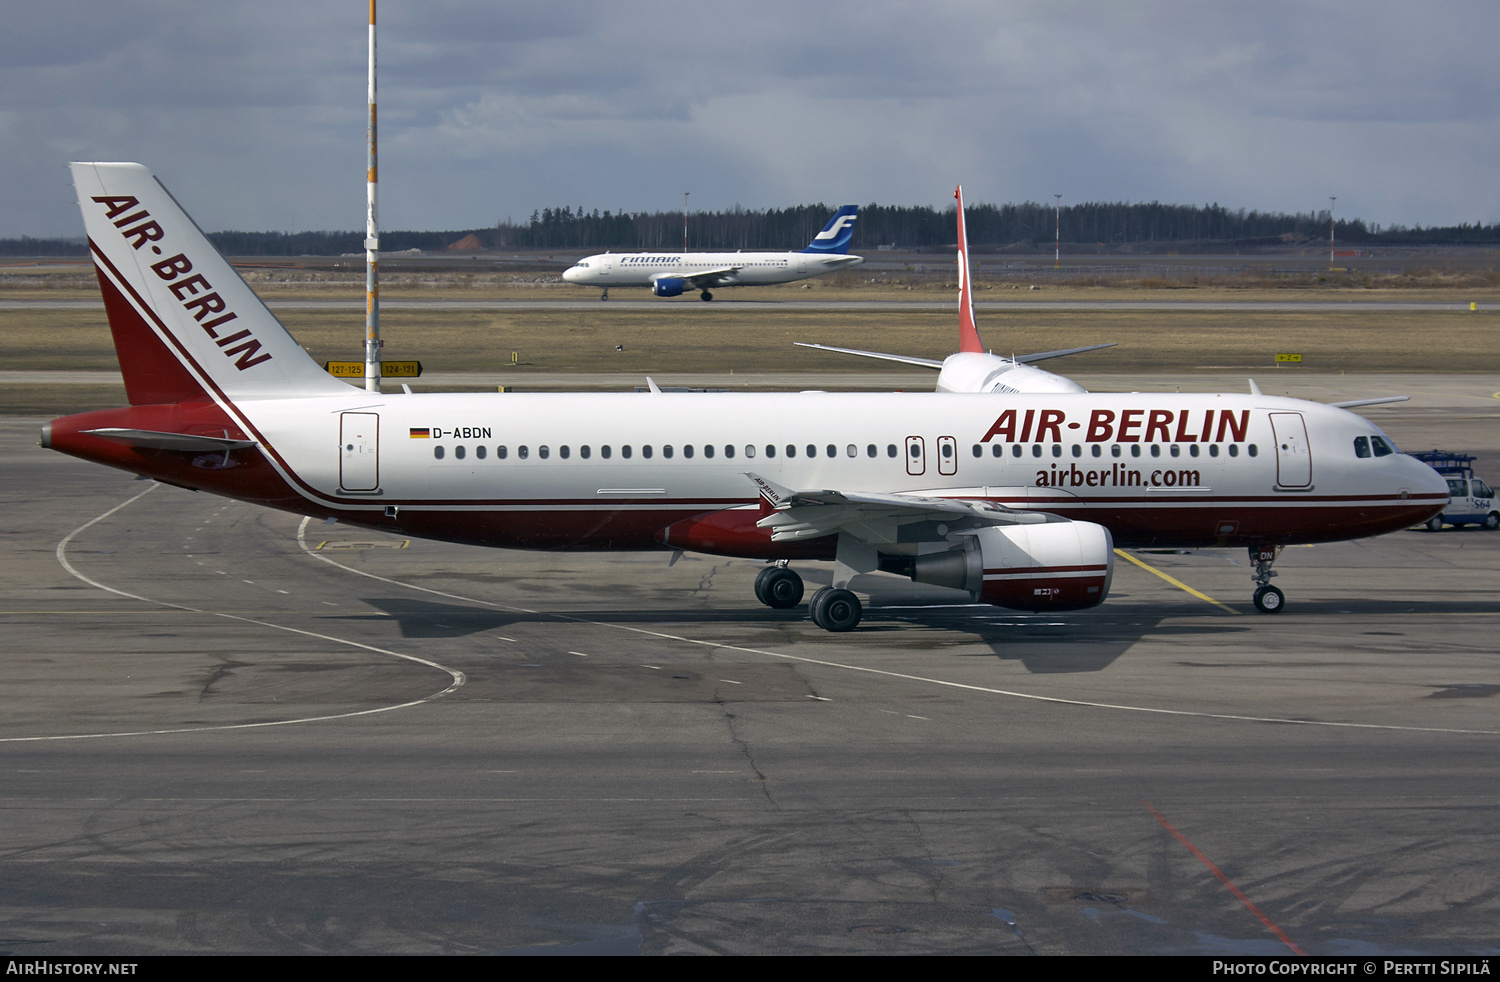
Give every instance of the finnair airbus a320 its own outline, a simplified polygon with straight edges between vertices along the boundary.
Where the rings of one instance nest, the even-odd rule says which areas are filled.
[[[172,484],[387,532],[496,547],[560,550],[689,550],[772,561],[756,581],[756,596],[771,607],[796,606],[804,590],[791,560],[833,560],[833,585],[813,595],[810,617],[828,631],[850,631],[861,618],[861,602],[848,588],[855,575],[883,571],[968,592],[977,601],[1033,612],[1078,609],[1101,604],[1110,589],[1114,545],[1248,546],[1258,561],[1258,606],[1278,610],[1282,594],[1269,584],[1270,564],[1283,544],[1347,539],[1407,528],[1441,511],[1448,486],[1431,468],[1400,453],[1373,424],[1340,408],[1258,394],[716,394],[378,394],[356,389],[323,373],[143,166],[125,163],[76,163],[72,170],[130,406],[57,418],[42,428],[42,446]]]
[[[602,299],[607,299],[610,286],[648,286],[657,297],[676,297],[688,290],[698,290],[703,301],[713,300],[711,288],[729,286],[771,285],[807,279],[862,264],[864,257],[847,255],[859,206],[843,205],[802,252],[734,252],[712,253],[663,252],[649,253],[606,253],[583,258],[562,274],[566,282],[603,287]]]

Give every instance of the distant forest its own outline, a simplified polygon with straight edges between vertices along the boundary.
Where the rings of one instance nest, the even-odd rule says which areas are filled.
[[[978,205],[965,208],[970,245],[977,251],[1035,252],[1051,249],[1058,218],[1065,251],[1153,252],[1246,249],[1328,241],[1329,212],[1285,213],[1233,210],[1217,205],[1086,203],[1062,207],[1059,217],[1046,203]],[[442,251],[472,235],[469,246],[488,251],[680,249],[684,217],[681,212],[634,213],[576,209],[566,206],[535,211],[526,223],[501,222],[492,227],[440,232],[387,231],[380,234],[383,252]],[[834,208],[820,204],[759,211],[738,208],[717,212],[693,212],[688,215],[689,245],[693,250],[800,249],[824,226]],[[948,251],[956,241],[953,209],[871,205],[862,206],[854,235],[853,251],[873,251],[880,245],[903,251]],[[231,256],[362,255],[363,232],[224,232],[208,234],[221,251]],[[1500,223],[1416,228],[1373,225],[1357,218],[1336,220],[1336,241],[1342,246],[1500,244]],[[86,250],[81,239],[0,239],[0,256],[83,255]]]

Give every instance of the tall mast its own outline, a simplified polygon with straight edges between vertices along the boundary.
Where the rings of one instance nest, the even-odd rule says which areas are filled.
[[[379,247],[377,213],[377,138],[376,115],[376,0],[369,0],[368,70],[367,186],[367,235],[365,240],[367,305],[365,355],[365,388],[368,392],[379,393],[381,378],[378,296],[378,259]]]

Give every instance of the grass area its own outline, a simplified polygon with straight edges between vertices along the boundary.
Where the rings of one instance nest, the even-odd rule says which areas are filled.
[[[1072,274],[1057,277],[1020,278],[981,264],[974,274],[978,301],[1137,300],[1325,300],[1489,302],[1500,300],[1500,273],[1484,268],[1416,267],[1400,273],[1316,272],[1276,275],[1254,270],[1228,275],[1195,274],[1189,266],[1173,277],[1135,272]],[[852,270],[796,283],[742,289],[722,288],[715,292],[720,300],[888,301],[953,299],[957,290],[952,258],[937,257],[921,264],[922,271]],[[577,286],[560,281],[565,262],[543,271],[518,273],[511,270],[381,271],[381,296],[390,299],[514,300],[597,300],[598,288]],[[241,274],[267,301],[338,300],[364,302],[364,270],[356,263],[346,270],[333,271],[290,267],[240,269]],[[79,265],[60,268],[0,267],[0,299],[93,299],[99,294],[91,267]],[[615,288],[616,299],[643,300],[649,295],[644,288]],[[675,300],[652,300],[653,305],[699,304],[694,293]],[[1141,257],[1169,264],[1171,258]]]
[[[949,311],[774,311],[763,307],[713,310],[620,307],[608,310],[476,311],[387,310],[381,318],[387,359],[421,359],[427,372],[516,372],[519,381],[531,371],[647,372],[652,371],[890,371],[889,364],[793,347],[798,340],[941,359],[956,348],[955,316]],[[1271,367],[1277,352],[1301,352],[1305,371],[1500,371],[1499,313],[1463,311],[1314,311],[1022,311],[990,314],[980,322],[983,336],[999,354],[1023,353],[1114,341],[1118,347],[1059,361],[1068,372],[1239,371]],[[7,369],[111,369],[117,366],[105,318],[101,311],[0,310],[0,332]],[[363,321],[357,312],[335,310],[283,311],[281,319],[317,361],[362,359]],[[511,367],[512,351],[518,352],[521,365]]]

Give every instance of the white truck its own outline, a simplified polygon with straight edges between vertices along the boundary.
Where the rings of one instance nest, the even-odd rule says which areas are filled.
[[[1496,505],[1494,492],[1486,482],[1474,476],[1472,464],[1476,458],[1471,455],[1438,450],[1410,453],[1411,457],[1426,462],[1445,478],[1449,487],[1450,501],[1444,512],[1425,523],[1425,528],[1431,532],[1438,532],[1445,524],[1454,526],[1477,525],[1486,530],[1500,529],[1500,512]]]

